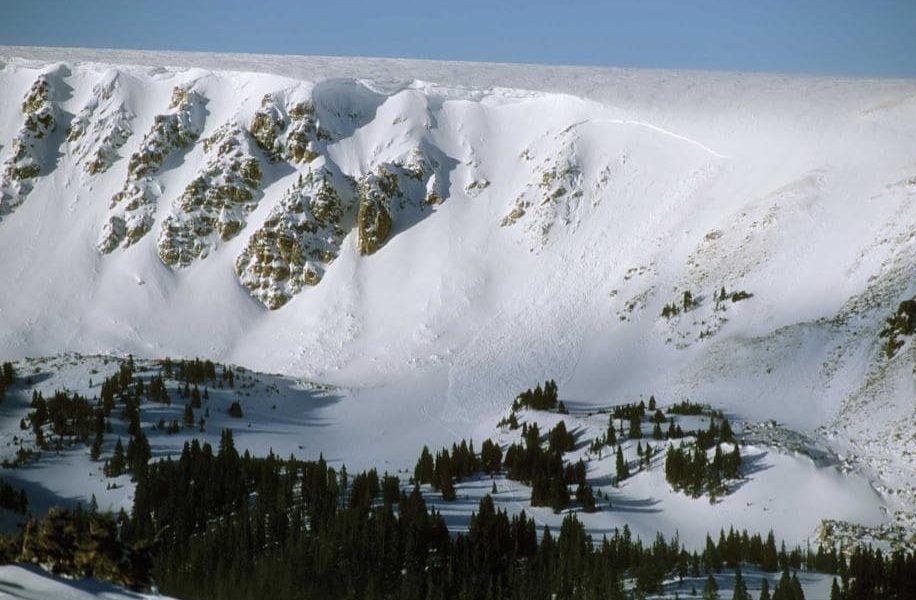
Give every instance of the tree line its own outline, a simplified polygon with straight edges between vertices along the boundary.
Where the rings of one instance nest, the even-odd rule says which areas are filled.
[[[571,512],[557,531],[539,529],[524,512],[513,517],[496,508],[489,494],[481,499],[465,533],[450,534],[441,515],[427,506],[418,486],[403,488],[395,477],[367,471],[350,476],[324,462],[239,455],[228,429],[216,449],[196,441],[185,444],[179,459],[150,463],[138,476],[133,511],[115,516],[91,511],[53,511],[41,521],[31,521],[20,535],[5,538],[0,546],[7,559],[40,562],[63,574],[87,575],[142,588],[154,581],[163,593],[189,599],[320,598],[444,598],[620,599],[661,592],[664,582],[754,566],[784,574],[770,598],[799,598],[792,572],[805,568],[836,574],[838,599],[909,599],[916,590],[916,559],[901,550],[888,556],[866,546],[848,556],[832,548],[786,550],[784,543],[777,547],[771,531],[765,538],[733,530],[719,532],[718,542],[709,537],[703,550],[688,552],[676,538],[667,541],[660,533],[649,545],[632,535],[627,527],[596,541]]]

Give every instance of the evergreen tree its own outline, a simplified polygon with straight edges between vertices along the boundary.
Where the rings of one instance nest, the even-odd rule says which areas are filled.
[[[843,594],[836,577],[834,577],[832,581],[831,591],[830,596],[830,600],[845,600],[845,595]]]
[[[577,501],[582,505],[584,511],[588,513],[592,513],[596,511],[596,504],[592,488],[587,483],[580,483],[577,488],[575,496]]]
[[[502,450],[498,444],[487,438],[482,444],[480,457],[483,469],[486,473],[491,475],[499,472],[501,467],[503,456]]]
[[[126,461],[124,449],[121,438],[118,438],[113,451],[113,455],[106,465],[105,472],[106,476],[111,477],[118,477],[124,473],[126,466]]]
[[[134,473],[137,474],[145,468],[151,457],[151,447],[145,434],[141,431],[135,436],[131,438],[127,446],[126,459],[127,468]]]
[[[16,370],[12,362],[3,362],[2,369],[2,375],[0,375],[1,380],[5,386],[9,386],[15,383],[17,375]]]
[[[118,540],[117,526],[114,520],[96,514],[89,519],[88,528],[77,540],[74,558],[74,567],[77,573],[85,577],[93,578],[110,581],[118,581],[120,577],[123,550]]]
[[[641,426],[641,421],[640,417],[638,413],[634,413],[631,417],[630,420],[628,437],[631,439],[638,439],[642,437]]]
[[[759,600],[772,600],[769,589],[769,581],[764,577],[761,581],[761,590]]]
[[[761,563],[761,568],[767,572],[776,572],[778,569],[778,556],[775,543],[775,539],[772,530],[770,530],[763,548]]]
[[[703,600],[719,600],[720,597],[719,592],[719,587],[714,577],[709,573],[705,582],[703,592]]]
[[[427,446],[424,446],[414,471],[414,481],[420,484],[432,483],[433,479],[434,464],[432,456]]]
[[[618,444],[616,455],[616,473],[617,481],[620,482],[628,478],[630,474],[627,462],[624,458],[621,446]]]
[[[736,567],[735,574],[734,589],[733,591],[732,600],[752,600],[751,596],[748,591],[742,575],[740,567]]]
[[[456,494],[453,480],[449,471],[448,470],[444,470],[439,481],[439,489],[443,500],[448,501],[454,501],[456,498]]]
[[[804,592],[796,573],[793,572],[791,577],[790,584],[791,596],[792,600],[805,600]]]
[[[605,444],[609,446],[613,446],[617,444],[617,437],[615,428],[614,423],[614,416],[609,417],[609,422],[605,438]]]
[[[548,434],[548,443],[550,452],[557,452],[561,454],[575,449],[575,438],[567,429],[564,421],[560,421]]]
[[[104,441],[104,439],[102,431],[98,431],[92,446],[90,450],[90,458],[93,462],[97,462],[101,456],[102,448]]]

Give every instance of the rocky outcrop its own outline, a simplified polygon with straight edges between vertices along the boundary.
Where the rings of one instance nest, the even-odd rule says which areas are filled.
[[[76,160],[88,174],[93,175],[104,172],[119,158],[118,151],[126,142],[132,133],[130,122],[134,116],[126,107],[123,100],[118,100],[116,92],[120,86],[120,77],[117,71],[112,70],[93,89],[92,94],[84,107],[71,123],[67,133],[67,140],[72,146],[72,151]]]
[[[318,143],[329,138],[329,134],[320,128],[316,118],[314,105],[309,101],[286,103],[274,95],[268,94],[263,97],[260,108],[251,120],[248,131],[259,146],[272,161],[286,160],[295,163],[309,163],[319,156]]]
[[[11,155],[4,161],[0,177],[0,215],[11,211],[21,204],[32,189],[34,180],[42,174],[42,147],[51,133],[55,130],[59,116],[59,109],[51,99],[52,91],[50,82],[46,76],[42,75],[34,83],[26,95],[20,107],[24,120],[23,125],[11,142]]]
[[[285,304],[305,287],[318,284],[324,275],[325,270],[338,256],[346,231],[342,224],[345,214],[344,200],[337,188],[344,188],[344,198],[349,197],[351,184],[324,167],[300,176],[269,215],[261,228],[254,233],[235,264],[236,271],[243,286],[255,297],[271,309],[277,309]]]
[[[376,172],[369,174],[360,181],[358,189],[358,207],[357,224],[359,252],[364,255],[370,255],[376,252],[387,240],[390,234],[392,225],[391,202],[402,194],[398,185],[397,175],[380,166]]]
[[[545,164],[536,174],[537,179],[529,184],[516,199],[499,224],[504,227],[515,225],[518,221],[524,221],[525,230],[541,244],[546,240],[551,228],[557,223],[570,224],[583,194],[583,176],[572,149],[568,148],[566,152],[562,152],[557,158]]]
[[[360,255],[372,255],[388,241],[399,214],[427,212],[430,206],[441,203],[444,194],[438,189],[437,180],[434,174],[435,164],[424,156],[421,151],[415,150],[406,162],[397,162],[381,164],[359,180],[357,190],[357,242]]]
[[[156,199],[159,194],[159,188],[153,177],[170,155],[189,148],[198,138],[203,128],[205,98],[196,91],[176,87],[173,91],[169,112],[155,117],[153,125],[144,137],[138,150],[130,157],[127,177],[123,189],[112,197],[111,208],[119,210],[118,214],[112,215],[104,227],[98,245],[102,252],[109,253],[119,246],[128,247],[141,239],[152,227]]]
[[[183,267],[198,259],[203,259],[221,242],[229,241],[245,227],[248,214],[256,208],[262,176],[261,166],[253,151],[253,144],[247,132],[233,121],[222,126],[202,143],[207,160],[205,168],[194,178],[174,204],[173,213],[164,220],[158,241],[158,253],[164,264],[175,267]]]

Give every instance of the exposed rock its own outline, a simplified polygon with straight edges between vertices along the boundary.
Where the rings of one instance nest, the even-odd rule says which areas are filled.
[[[343,201],[337,188],[350,186],[324,167],[300,177],[271,212],[262,227],[253,234],[235,265],[241,283],[258,299],[272,310],[281,307],[306,286],[313,286],[320,282],[327,266],[337,257],[346,232],[342,222],[345,213]]]
[[[112,209],[120,208],[121,213],[112,215],[103,230],[97,247],[102,251],[108,253],[120,246],[128,247],[140,240],[152,228],[155,203],[160,191],[153,177],[170,155],[190,147],[197,139],[203,129],[205,98],[196,91],[176,87],[173,92],[169,113],[157,115],[150,130],[144,137],[138,150],[129,158],[127,179],[122,190],[113,196],[111,203]]]
[[[879,336],[886,339],[882,347],[887,358],[892,358],[899,349],[904,345],[904,341],[897,338],[911,336],[916,330],[916,298],[904,300],[900,302],[894,314],[886,319],[885,327],[880,331]]]
[[[377,171],[368,175],[360,181],[358,192],[358,208],[357,223],[359,252],[364,255],[370,255],[376,252],[387,240],[391,230],[392,221],[390,204],[392,199],[401,195],[397,175],[388,171],[380,165]]]
[[[126,107],[124,101],[115,101],[115,92],[120,85],[118,72],[113,70],[106,75],[105,79],[94,87],[92,95],[84,107],[72,122],[67,133],[67,141],[73,145],[73,153],[78,163],[82,164],[86,172],[93,175],[106,171],[119,157],[118,151],[125,143],[132,133],[130,122],[134,116]]]
[[[43,151],[42,142],[55,130],[59,112],[58,107],[51,100],[51,86],[46,76],[42,75],[34,82],[21,105],[21,110],[24,116],[24,124],[11,142],[11,154],[4,163],[0,177],[0,214],[8,213],[21,204],[32,189],[34,179],[42,173],[41,155]]]
[[[539,171],[537,183],[531,182],[516,199],[507,214],[502,218],[500,225],[504,227],[511,226],[524,219],[526,231],[534,236],[539,243],[545,242],[551,228],[558,223],[567,225],[572,222],[580,201],[584,194],[581,170],[575,159],[575,153],[569,148],[558,157]]]
[[[388,240],[396,220],[396,214],[406,211],[422,211],[432,205],[439,204],[444,195],[438,188],[438,181],[434,173],[435,166],[419,150],[415,150],[407,163],[397,162],[378,165],[375,170],[360,179],[357,190],[357,240],[359,252],[364,255],[371,255],[380,249]]]
[[[294,163],[309,163],[319,156],[317,145],[319,141],[329,139],[330,135],[318,126],[314,106],[310,101],[305,101],[286,104],[273,95],[267,93],[262,100],[261,107],[253,117],[248,130],[260,148],[267,154],[271,161],[287,160]]]
[[[173,212],[163,223],[158,242],[160,259],[167,265],[183,267],[198,259],[204,259],[220,241],[228,241],[244,228],[248,214],[257,207],[257,194],[261,184],[262,173],[259,161],[253,155],[253,145],[248,134],[234,121],[222,126],[209,138],[202,142],[207,158],[206,166],[191,182],[175,203]]]

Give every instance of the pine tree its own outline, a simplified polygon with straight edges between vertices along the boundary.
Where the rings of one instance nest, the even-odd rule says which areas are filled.
[[[126,465],[126,461],[124,449],[121,438],[118,438],[111,459],[109,460],[105,469],[105,474],[109,477],[118,477],[124,473]]]
[[[792,600],[805,600],[804,592],[796,573],[793,572],[791,577],[789,590],[791,590]]]
[[[719,600],[720,597],[719,592],[719,587],[714,577],[709,573],[704,585],[703,596],[703,600]]]
[[[628,437],[632,439],[638,439],[642,437],[641,427],[641,423],[640,418],[638,413],[634,413],[630,419],[629,432]]]
[[[432,483],[433,480],[434,464],[433,458],[427,446],[424,446],[414,471],[414,481],[420,484]]]
[[[621,482],[629,477],[629,469],[627,463],[624,458],[621,445],[618,445],[616,455],[616,471],[617,481]]]
[[[744,581],[740,567],[737,567],[735,571],[734,592],[733,590],[732,600],[752,600]]]
[[[761,569],[767,572],[776,572],[778,569],[778,554],[776,549],[775,540],[772,530],[770,530],[763,548],[763,551],[761,559]]]
[[[141,431],[129,441],[126,454],[126,462],[129,469],[136,474],[139,474],[146,466],[151,457],[151,449],[146,435]]]
[[[773,600],[794,600],[794,595],[791,586],[791,579],[788,570],[784,569],[779,580],[777,582],[773,591]]]
[[[454,501],[456,498],[456,494],[453,480],[449,469],[444,469],[439,482],[439,488],[443,500],[448,501]]]
[[[481,447],[480,459],[482,464],[483,469],[486,473],[491,475],[499,472],[502,464],[502,450],[499,445],[489,439],[485,439]]]
[[[580,483],[576,490],[576,499],[582,506],[584,511],[588,513],[596,512],[596,504],[592,488],[587,483]]]
[[[100,431],[98,431],[92,446],[90,450],[90,458],[93,462],[97,462],[101,458],[102,447],[104,440],[103,433]]]
[[[186,404],[184,411],[183,420],[185,427],[193,427],[195,422],[195,418],[191,404]]]
[[[77,572],[84,577],[88,577],[110,581],[117,581],[121,579],[121,563],[123,550],[119,543],[116,523],[112,518],[94,514],[89,520],[88,531],[81,535],[77,542],[74,557],[74,566]]]
[[[836,577],[834,577],[832,583],[830,596],[830,600],[845,600],[845,597],[841,590]]]

